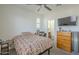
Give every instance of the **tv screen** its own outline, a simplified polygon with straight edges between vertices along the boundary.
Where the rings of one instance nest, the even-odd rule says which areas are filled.
[[[68,16],[70,17],[59,18],[58,21],[58,26],[72,26],[76,25],[77,21],[77,17],[75,16]]]

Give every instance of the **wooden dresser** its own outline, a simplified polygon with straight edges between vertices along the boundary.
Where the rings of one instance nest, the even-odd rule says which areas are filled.
[[[68,52],[72,52],[72,33],[70,32],[57,32],[57,47],[62,49]]]

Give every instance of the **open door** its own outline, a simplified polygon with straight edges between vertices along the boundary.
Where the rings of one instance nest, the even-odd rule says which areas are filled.
[[[54,20],[48,20],[48,37],[51,39],[53,39],[54,35]]]

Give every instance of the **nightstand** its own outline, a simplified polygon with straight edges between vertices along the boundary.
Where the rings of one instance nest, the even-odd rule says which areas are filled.
[[[2,41],[1,43],[0,41],[1,49],[1,53],[0,54],[3,55],[9,55],[9,43],[6,41]]]

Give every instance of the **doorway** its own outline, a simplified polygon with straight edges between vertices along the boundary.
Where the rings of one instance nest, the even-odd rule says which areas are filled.
[[[48,20],[48,38],[53,39],[54,37],[54,20]]]

